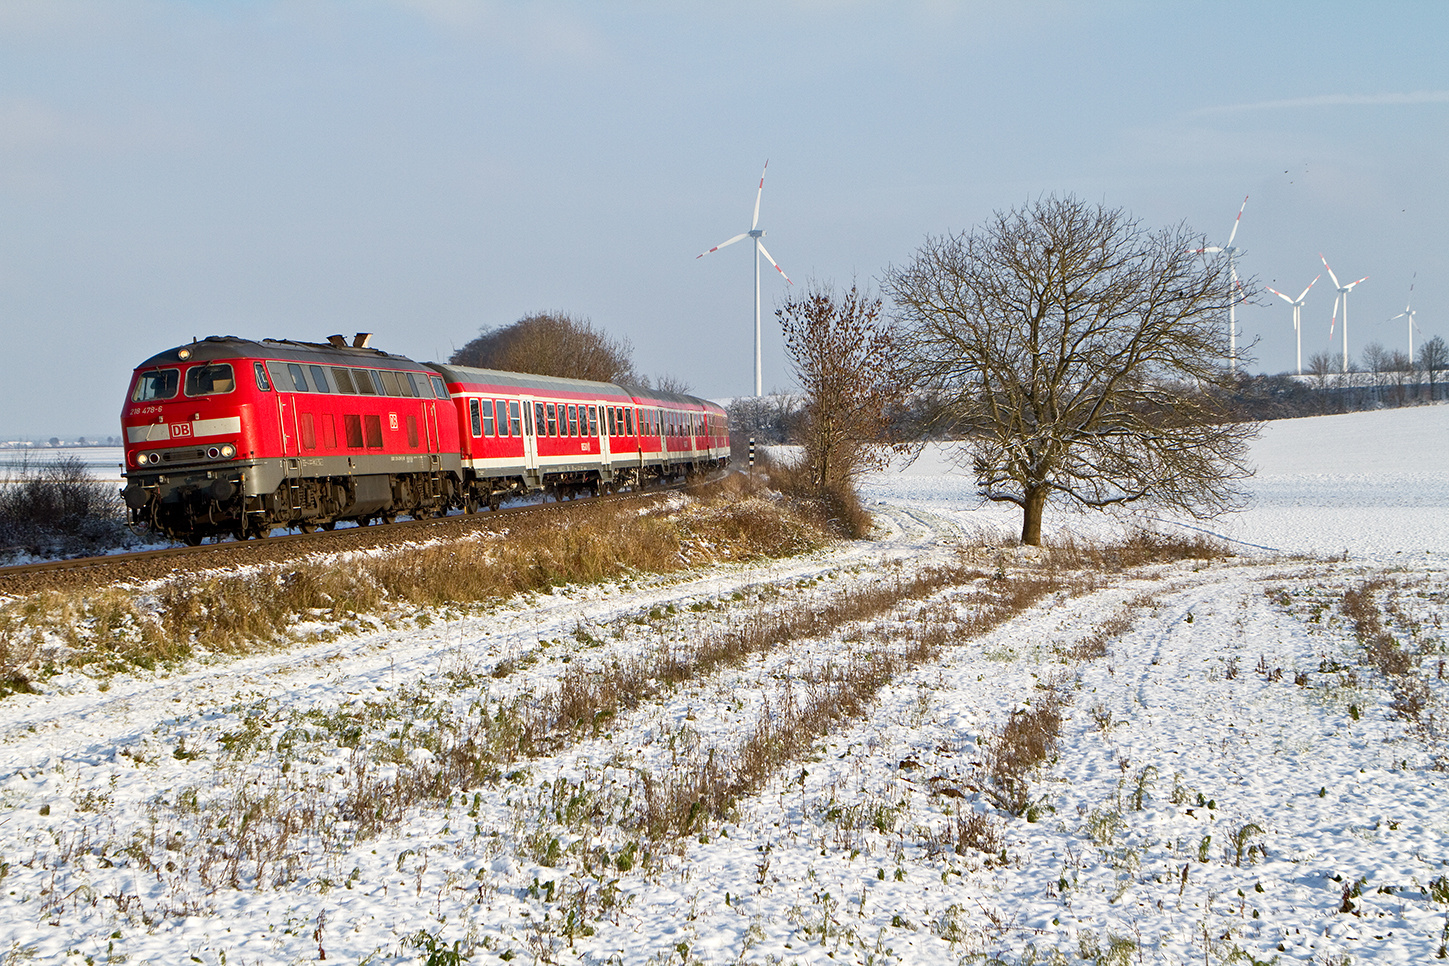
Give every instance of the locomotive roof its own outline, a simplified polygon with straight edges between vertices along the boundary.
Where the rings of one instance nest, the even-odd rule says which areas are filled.
[[[362,348],[287,340],[264,339],[259,341],[232,336],[211,336],[165,350],[144,361],[138,368],[187,362],[244,358],[276,359],[312,363],[324,363],[355,366],[361,365],[419,370],[424,366],[411,359],[369,347]],[[190,354],[183,360],[179,353],[185,348]]]

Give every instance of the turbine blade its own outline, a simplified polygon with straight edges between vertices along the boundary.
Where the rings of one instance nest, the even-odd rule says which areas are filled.
[[[1236,219],[1228,240],[1225,247],[1231,247],[1240,223],[1242,214],[1249,196],[1246,195]]]
[[[712,253],[739,241],[749,237],[749,233],[741,233],[695,257],[701,258],[708,254]]]
[[[1357,285],[1366,280],[1367,280],[1368,276],[1366,276],[1343,287],[1347,290],[1351,290]]]
[[[1331,268],[1326,261],[1326,256],[1325,258],[1321,252],[1320,257],[1330,275],[1332,281],[1336,288],[1341,288],[1336,277]]]
[[[1301,302],[1306,296],[1313,286],[1321,277],[1321,272],[1303,291],[1296,301]]]
[[[1333,316],[1331,320],[1330,333],[1330,339],[1331,341],[1336,325],[1336,318],[1338,311],[1339,303],[1343,296],[1341,293],[1336,296],[1333,309]]]
[[[759,212],[764,180],[768,165],[768,158],[764,166],[760,180],[752,219],[751,230],[757,228],[759,217]]]
[[[786,279],[787,283],[793,285],[793,283],[776,262],[764,247],[762,243],[757,242],[758,249],[776,270]]]
[[[1295,301],[1290,297],[1269,286],[1265,286],[1266,291],[1270,292],[1282,298],[1291,304]]]

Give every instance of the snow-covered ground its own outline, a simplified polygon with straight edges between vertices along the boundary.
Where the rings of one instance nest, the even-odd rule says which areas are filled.
[[[1444,620],[1449,616],[1447,406],[1271,423],[1256,446],[1255,506],[1203,527],[1241,542],[1236,559],[1166,565],[1061,589],[984,635],[948,631],[938,657],[903,670],[876,694],[866,715],[838,719],[827,735],[729,813],[652,847],[638,825],[641,805],[670,781],[728,759],[759,722],[822,693],[853,656],[971,617],[976,597],[1031,556],[973,546],[976,537],[1017,528],[1001,507],[978,508],[969,483],[938,453],[869,482],[883,537],[787,561],[538,594],[482,613],[413,616],[287,651],[99,682],[75,673],[49,679],[43,693],[0,700],[0,962],[427,962],[746,962],[1065,963],[1430,962],[1449,936],[1449,757],[1444,746]],[[456,753],[489,745],[521,709],[538,706],[572,668],[628,667],[934,564],[978,563],[984,576],[881,617],[787,644],[652,692],[635,707],[391,815],[386,781],[439,774]],[[1057,753],[1033,777],[1026,815],[1007,815],[982,792],[996,728],[1048,698],[1047,688],[1066,700]],[[1345,594],[1368,583],[1411,667],[1393,679],[1371,664],[1341,610]],[[1101,532],[1095,519],[1056,514],[1047,527]],[[1103,656],[1073,658],[1074,644],[1104,640]]]

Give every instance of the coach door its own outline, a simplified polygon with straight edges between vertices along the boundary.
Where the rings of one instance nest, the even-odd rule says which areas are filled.
[[[531,396],[523,395],[520,399],[522,411],[524,481],[530,488],[542,488],[542,478],[538,468],[537,423],[535,416],[535,402]]]

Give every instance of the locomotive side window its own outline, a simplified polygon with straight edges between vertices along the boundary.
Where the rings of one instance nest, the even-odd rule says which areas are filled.
[[[479,437],[483,432],[484,424],[480,412],[480,402],[477,398],[469,400],[469,408],[472,432],[473,437]]]
[[[320,393],[326,393],[331,392],[324,369],[320,366],[316,365],[311,365],[309,369],[314,390]]]
[[[411,372],[399,373],[400,386],[405,396],[416,397],[426,394],[419,390],[418,383],[418,378]]]
[[[337,386],[339,392],[346,394],[356,394],[358,390],[354,387],[350,370],[339,367],[332,367],[332,374]]]
[[[271,390],[271,385],[264,364],[260,362],[254,362],[254,373],[257,383],[258,389],[265,392]]]
[[[384,370],[379,373],[386,395],[395,397],[403,395],[398,383],[397,373],[389,370]]]
[[[343,418],[346,443],[347,447],[353,449],[361,449],[363,445],[363,436],[360,416],[356,414],[344,414]]]
[[[368,448],[377,449],[383,448],[383,437],[381,425],[381,417],[377,415],[364,415],[364,425],[366,437],[366,444]]]
[[[355,389],[358,394],[367,395],[377,395],[377,390],[368,371],[361,369],[351,369],[352,381]]]
[[[520,404],[515,401],[509,402],[509,423],[511,434],[517,436],[522,435]]]
[[[312,451],[316,449],[316,438],[313,413],[304,413],[299,416],[299,427],[302,445],[305,450]]]
[[[406,423],[409,448],[416,449],[420,448],[418,426],[416,417],[409,414],[406,418]]]
[[[443,380],[438,376],[432,376],[430,381],[437,399],[448,399],[449,395]]]
[[[483,403],[482,422],[481,426],[482,430],[482,435],[491,437],[497,435],[497,428],[495,420],[495,403],[491,400],[485,400]]]
[[[176,396],[179,383],[179,369],[158,369],[142,373],[138,378],[131,397],[132,401],[142,402],[163,399],[170,399]]]
[[[296,392],[305,392],[310,391],[304,371],[301,365],[290,363],[286,367]]]
[[[232,366],[228,364],[202,363],[187,370],[185,381],[185,394],[192,397],[228,393],[235,389],[235,381]]]

